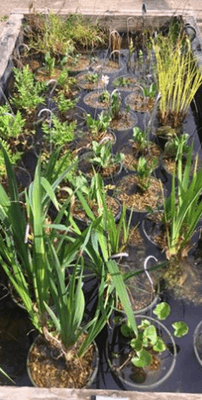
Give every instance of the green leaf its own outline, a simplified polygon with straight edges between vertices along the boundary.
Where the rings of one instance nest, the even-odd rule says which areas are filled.
[[[131,360],[132,364],[140,368],[143,368],[150,365],[152,361],[152,357],[150,353],[144,349],[140,350],[142,351],[137,352],[137,357],[133,357]]]
[[[171,309],[168,303],[164,302],[161,302],[161,303],[157,305],[155,309],[153,311],[154,314],[157,315],[158,319],[160,320],[164,320],[170,315]]]
[[[154,346],[153,344],[153,350],[160,353],[166,350],[166,346],[162,339],[158,337],[157,336],[157,340],[155,344]]]
[[[130,337],[134,335],[134,333],[132,329],[131,329],[129,325],[125,324],[123,324],[120,329],[123,336],[126,337]]]
[[[188,333],[189,329],[188,325],[184,322],[182,321],[178,321],[174,323],[173,322],[172,326],[174,329],[174,333],[173,333],[175,337],[179,337],[179,338],[184,336]]]
[[[143,336],[145,336],[143,337],[149,339],[152,345],[155,345],[157,340],[157,334],[156,329],[154,325],[151,325],[146,328],[145,328]]]
[[[135,338],[131,340],[130,345],[134,350],[138,352],[141,351],[143,346],[142,347],[142,342],[139,338],[135,339]]]
[[[142,329],[140,328],[144,329],[149,326],[150,326],[150,321],[147,320],[147,319],[143,319],[145,320],[142,320],[140,325],[138,325],[138,328]]]

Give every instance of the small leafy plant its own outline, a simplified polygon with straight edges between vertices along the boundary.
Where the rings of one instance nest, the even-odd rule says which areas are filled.
[[[105,90],[100,94],[99,99],[102,103],[106,103],[109,104],[110,102],[110,93],[106,90]]]
[[[57,79],[57,84],[59,87],[59,92],[64,92],[64,94],[68,94],[72,92],[72,88],[73,88],[76,82],[76,80],[74,77],[70,76],[69,75],[67,70],[65,69],[63,69]]]
[[[120,77],[116,79],[113,84],[115,88],[116,87],[120,87],[119,86],[123,87],[127,86],[131,83],[131,79],[127,77]]]
[[[153,358],[153,353],[161,353],[167,349],[166,345],[160,335],[154,323],[152,323],[145,315],[145,319],[142,319],[141,324],[137,326],[138,332],[138,336],[134,338],[134,333],[129,324],[124,322],[121,326],[121,332],[125,337],[129,338],[129,344],[131,348],[131,353],[129,353],[129,361],[135,366],[139,368],[143,368],[151,365]],[[171,310],[169,304],[165,302],[159,303],[153,311],[159,320],[165,320],[170,314]],[[174,330],[174,336],[178,337],[178,338],[182,337],[188,333],[188,328],[187,324],[183,321],[178,321],[172,324]]]
[[[22,68],[22,70],[15,68],[13,69],[15,81],[14,86],[17,91],[14,95],[12,100],[14,105],[24,110],[29,114],[35,110],[39,104],[43,104],[45,100],[42,94],[46,87],[46,83],[40,82],[35,82],[34,76],[28,64]]]
[[[85,75],[85,80],[86,80],[90,83],[97,83],[99,79],[99,74],[97,73],[89,73]]]
[[[15,114],[11,113],[11,111],[7,103],[4,105],[0,106],[0,135],[2,139],[7,139],[8,137],[11,138],[11,137],[16,138],[22,133],[24,125],[25,125],[25,120],[22,116],[21,112],[18,110]]]
[[[44,122],[42,125],[42,129],[44,133],[47,140],[51,143],[56,145],[57,146],[65,145],[69,142],[73,140],[76,126],[76,122],[75,121],[68,123],[67,121],[61,122],[60,122],[59,118],[55,115],[53,115],[51,123],[51,127],[48,123]]]
[[[137,142],[139,151],[141,151],[145,149],[147,147],[148,143],[147,137],[148,135],[146,130],[144,131],[142,130],[138,127],[134,127],[133,129],[133,133],[131,141]]]
[[[115,89],[111,94],[110,101],[110,113],[112,118],[116,118],[118,115],[120,111],[121,107],[121,99],[120,92]]]
[[[189,147],[187,143],[189,138],[189,136],[187,133],[183,133],[179,135],[176,134],[171,138],[166,143],[164,147],[164,155],[170,157],[175,157],[177,161],[179,151],[183,153],[182,154],[183,156],[187,154],[189,150]]]
[[[157,158],[153,158],[152,163],[148,165],[148,164],[147,160],[143,157],[140,157],[138,160],[137,164],[133,164],[133,166],[136,171],[138,179],[138,184],[141,190],[144,192],[149,189],[151,182],[151,174],[153,170],[154,170],[158,163],[158,162]]]
[[[157,91],[155,83],[151,83],[149,87],[143,86],[142,87],[143,96],[146,98],[148,98],[152,99],[156,97]]]
[[[110,114],[103,111],[98,115],[98,119],[94,119],[90,114],[87,114],[87,118],[86,123],[92,134],[98,134],[98,132],[106,132],[109,127],[111,120]]]
[[[45,60],[45,67],[48,72],[48,75],[51,77],[54,73],[54,69],[56,64],[56,60],[55,57],[51,57],[50,52],[47,52],[45,55],[44,62]]]
[[[110,141],[105,142],[101,144],[95,141],[92,141],[93,158],[92,156],[91,158],[91,162],[99,167],[103,169],[115,164],[121,163],[123,159],[123,154],[121,153],[112,154],[112,146]]]
[[[71,98],[66,98],[66,97],[63,91],[59,91],[56,97],[54,97],[55,102],[56,101],[58,108],[61,113],[64,113],[74,108],[77,102],[77,99],[72,100]]]

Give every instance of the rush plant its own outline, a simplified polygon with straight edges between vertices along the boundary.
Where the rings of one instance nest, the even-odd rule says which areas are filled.
[[[202,167],[198,168],[198,159],[197,155],[194,164],[192,159],[193,143],[189,150],[187,156],[187,160],[183,169],[182,164],[182,148],[178,153],[176,175],[174,172],[172,179],[172,188],[170,196],[165,199],[164,208],[164,219],[167,229],[167,233],[168,249],[166,253],[168,259],[175,257],[182,258],[187,255],[191,238],[202,213],[202,202],[200,198],[202,189]],[[176,176],[177,178],[177,190],[176,187]]]
[[[160,93],[159,108],[159,117],[163,125],[169,125],[174,128],[179,127],[187,115],[188,109],[197,91],[202,83],[202,71],[197,66],[196,60],[193,57],[190,45],[187,40],[186,47],[181,40],[174,45],[170,44],[165,36],[159,36],[157,42],[153,41],[153,47],[156,59],[156,76],[158,92]]]
[[[104,326],[112,311],[112,301],[109,297],[109,291],[105,291],[105,274],[101,274],[97,305],[90,321],[84,324],[85,300],[82,284],[85,264],[83,256],[90,237],[91,231],[99,224],[99,220],[94,222],[82,233],[76,228],[77,236],[71,241],[68,237],[72,229],[72,225],[77,226],[74,222],[70,223],[68,212],[69,197],[63,206],[59,205],[54,192],[66,173],[58,175],[54,181],[50,183],[46,178],[41,175],[40,162],[39,160],[35,172],[34,180],[26,191],[24,203],[19,200],[16,182],[9,159],[3,149],[9,180],[10,197],[8,196],[0,184],[0,192],[1,205],[0,210],[1,229],[0,236],[0,259],[1,265],[22,301],[36,329],[43,335],[45,339],[58,349],[60,354],[64,355],[67,364],[71,362],[71,349],[80,337],[81,339],[77,353],[77,357],[81,357]],[[46,220],[50,202],[54,204],[58,212],[56,218],[48,224]],[[51,166],[48,173],[50,177]],[[68,272],[71,266],[71,273]]]

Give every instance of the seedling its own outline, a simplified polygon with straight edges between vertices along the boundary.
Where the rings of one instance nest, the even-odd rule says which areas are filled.
[[[152,82],[148,88],[143,86],[142,89],[144,97],[152,99],[156,97],[157,92],[156,85],[153,83]]]
[[[45,68],[47,69],[49,76],[52,76],[54,72],[55,64],[56,62],[55,57],[51,57],[50,53],[48,51],[45,55]]]
[[[89,73],[85,75],[85,79],[90,83],[97,83],[99,78],[99,77],[98,73]]]
[[[101,144],[93,140],[92,145],[92,149],[94,154],[92,158],[91,157],[91,162],[96,165],[103,169],[115,164],[121,163],[123,159],[123,154],[121,153],[112,154],[111,142],[109,141]]]
[[[120,77],[116,79],[113,84],[115,88],[116,87],[120,87],[119,86],[123,87],[127,86],[131,83],[131,79],[127,77]]]
[[[100,94],[99,99],[102,103],[109,103],[110,101],[110,93],[106,90],[105,90]]]
[[[130,139],[138,144],[139,151],[141,151],[145,149],[148,143],[147,139],[147,135],[148,135],[146,131],[142,131],[139,127],[135,127],[133,128],[133,132],[132,139]]]
[[[121,100],[120,91],[119,93],[116,89],[112,92],[110,100],[110,111],[112,118],[114,118],[118,116],[121,106]]]
[[[144,157],[140,157],[137,164],[133,164],[133,166],[136,171],[139,183],[139,185],[140,189],[144,192],[149,189],[151,182],[151,174],[153,170],[154,170],[158,163],[158,162],[157,158],[153,158],[153,159],[150,165],[149,166],[147,161]]]
[[[92,133],[96,135],[99,132],[105,132],[109,127],[111,120],[110,114],[103,111],[98,115],[98,119],[97,120],[90,116],[92,115],[88,114],[87,115],[87,119],[86,121],[87,125]]]

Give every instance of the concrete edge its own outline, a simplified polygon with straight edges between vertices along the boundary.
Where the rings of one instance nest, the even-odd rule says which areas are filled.
[[[174,393],[141,392],[131,391],[105,390],[79,389],[57,389],[53,388],[49,389],[43,388],[39,388],[23,387],[19,388],[9,387],[1,387],[0,400],[63,400],[67,399],[76,400],[96,400],[96,396],[103,396],[103,400],[106,396],[106,400],[110,398],[116,400],[120,400],[123,398],[129,400],[195,400],[202,400],[202,394]]]
[[[123,16],[130,15],[142,16],[142,10],[140,9],[129,9],[121,11],[106,9],[108,10],[98,9],[94,8],[93,10],[91,9],[83,9],[79,6],[80,7],[71,7],[68,9],[63,9],[59,11],[57,9],[43,8],[39,9],[41,8],[35,10],[36,13],[43,13],[45,14],[51,12],[58,14],[66,15],[72,13],[77,13],[87,15],[98,15]],[[167,15],[169,17],[173,15],[196,15],[196,11],[192,10],[179,9],[175,10],[176,9],[162,11],[157,9],[155,10],[148,10],[146,15],[149,16],[163,16]],[[12,10],[12,14],[30,14],[30,10],[27,8],[17,8]]]

